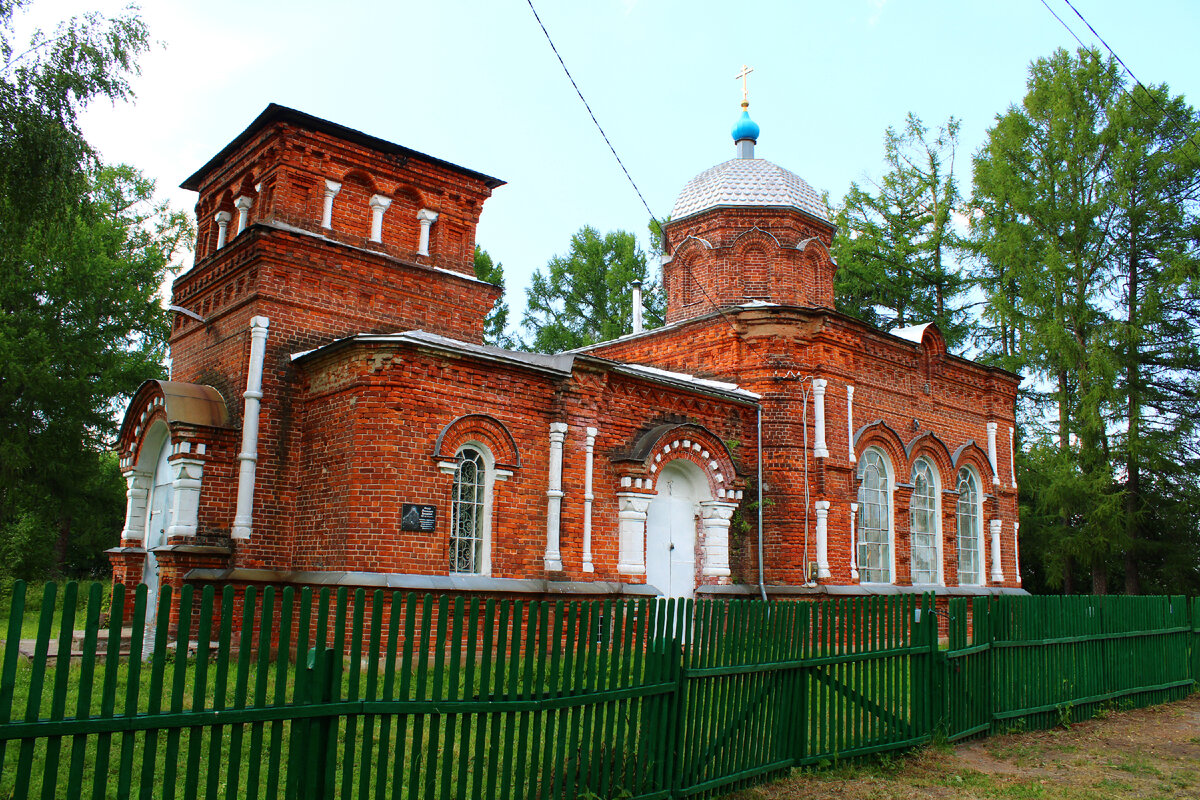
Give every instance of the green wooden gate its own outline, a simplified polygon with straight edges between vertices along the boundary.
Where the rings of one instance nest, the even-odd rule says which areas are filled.
[[[1084,717],[1107,705],[1143,705],[1184,696],[1200,676],[1200,604],[1180,598],[956,598],[936,613],[931,594],[801,602],[619,600],[599,601],[524,601],[323,589],[164,590],[156,614],[148,615],[144,586],[131,592],[133,625],[122,640],[125,591],[111,597],[97,584],[81,599],[76,584],[50,585],[27,603],[25,584],[13,588],[0,673],[0,796],[122,798],[320,797],[368,800],[432,798],[681,798],[716,794],[802,766],[914,746],[940,736],[955,739],[1015,726],[1036,727]]]

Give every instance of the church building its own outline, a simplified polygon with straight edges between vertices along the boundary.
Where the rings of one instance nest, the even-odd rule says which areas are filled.
[[[501,290],[474,277],[475,227],[498,179],[275,104],[182,185],[198,193],[196,263],[172,285],[171,380],[146,382],[132,399],[117,444],[128,485],[127,517],[119,546],[109,551],[116,580],[129,584],[281,584],[540,597],[625,595],[794,597],[934,591],[943,596],[1019,592],[1017,491],[1012,463],[1017,375],[950,355],[935,324],[882,332],[834,310],[833,224],[819,195],[799,176],[754,154],[759,131],[744,108],[733,134],[737,157],[699,173],[683,189],[664,228],[665,326],[635,332],[614,341],[551,356],[483,345],[483,322]]]

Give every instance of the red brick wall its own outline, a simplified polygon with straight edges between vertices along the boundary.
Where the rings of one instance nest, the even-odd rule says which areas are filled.
[[[663,279],[667,297],[666,321],[670,323],[703,315],[714,306],[736,305],[750,299],[792,305],[833,307],[833,262],[828,253],[833,227],[792,209],[720,208],[665,225],[671,256],[663,265]]]
[[[883,334],[833,311],[790,308],[750,308],[709,315],[668,328],[593,348],[596,355],[732,381],[763,396],[765,562],[767,583],[802,584],[805,561],[815,561],[815,513],[810,510],[807,557],[804,530],[804,434],[802,389],[808,392],[809,502],[829,500],[828,540],[831,583],[850,583],[850,503],[857,500],[856,464],[849,461],[850,435],[847,423],[846,386],[854,386],[854,429],[881,419],[893,433],[888,438],[882,425],[865,433],[855,446],[856,456],[873,444],[889,453],[898,484],[908,484],[914,459],[936,447],[929,437],[910,454],[905,450],[920,434],[933,433],[951,454],[973,440],[985,454],[966,452],[958,464],[940,461],[942,491],[956,489],[955,470],[965,462],[973,463],[981,476],[984,495],[983,522],[989,576],[991,559],[988,520],[1001,518],[1004,586],[1016,586],[1013,524],[1017,519],[1016,495],[1010,470],[1008,428],[1014,424],[1017,377],[946,355],[935,339],[920,345]],[[894,496],[896,583],[909,583],[909,489],[898,485]],[[816,435],[809,377],[826,378],[825,425],[829,458],[811,457]],[[942,533],[945,578],[948,585],[957,584],[954,504],[943,495]],[[986,457],[988,421],[998,421],[997,456],[1001,484],[993,485]],[[734,574],[753,575],[753,547],[742,546]]]
[[[627,452],[642,432],[666,421],[697,423],[721,439],[746,442],[753,427],[753,412],[744,405],[672,391],[649,382],[595,368],[580,367],[568,378],[405,346],[372,345],[328,353],[307,362],[299,413],[303,430],[298,450],[304,454],[297,491],[294,568],[447,574],[452,476],[441,471],[434,456],[437,437],[452,420],[467,414],[487,414],[503,426],[514,440],[520,463],[509,479],[495,482],[492,522],[492,576],[513,578],[548,577],[599,580],[630,580],[618,574],[617,498],[623,466],[612,459]],[[564,574],[548,575],[544,569],[550,422],[568,423],[563,460],[561,521]],[[593,573],[582,572],[586,427],[598,428],[593,466]],[[404,502],[437,505],[438,529],[430,534],[399,531],[399,516]]]

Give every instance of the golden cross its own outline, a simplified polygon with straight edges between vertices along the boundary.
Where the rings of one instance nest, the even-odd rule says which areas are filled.
[[[741,79],[743,84],[743,99],[742,104],[743,108],[748,108],[747,75],[754,71],[754,70],[743,64],[741,71],[736,77]]]

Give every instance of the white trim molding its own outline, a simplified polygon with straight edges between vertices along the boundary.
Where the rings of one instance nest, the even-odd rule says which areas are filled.
[[[243,194],[234,200],[234,205],[237,210],[239,215],[238,222],[237,234],[241,234],[248,225],[249,216],[249,212],[253,204],[253,198]]]
[[[429,256],[430,231],[431,226],[439,217],[438,213],[429,209],[420,209],[417,214],[417,219],[420,225],[418,251],[418,255]]]
[[[595,442],[598,432],[596,427],[586,427],[586,452],[584,498],[583,542],[582,568],[584,572],[594,572],[592,548],[592,512],[594,496],[593,491],[593,467]]]
[[[564,494],[562,487],[563,444],[568,427],[567,423],[556,422],[549,425],[549,467],[547,489],[547,503],[546,548],[544,556],[544,568],[548,571],[562,571],[563,567],[560,548],[561,522],[561,504]]]
[[[384,195],[375,194],[368,200],[372,216],[370,241],[377,243],[382,243],[382,226],[384,214],[388,209],[393,201]]]
[[[242,444],[238,457],[240,463],[235,515],[230,536],[235,539],[249,539],[252,533],[259,422],[262,393],[262,379],[269,320],[266,316],[254,316],[251,321],[251,342],[249,362],[247,372],[247,388],[243,395],[244,403]]]
[[[850,568],[852,580],[859,580],[859,572],[857,567],[856,544],[856,517],[858,509],[858,505],[855,501],[849,504],[850,520]]]
[[[171,523],[167,531],[167,536],[195,536],[198,529],[198,509],[202,482],[204,461],[193,458],[178,458],[169,462],[173,481],[173,487],[171,499]]]
[[[732,517],[737,507],[737,503],[710,500],[700,502],[699,506],[703,535],[703,575],[721,578],[730,576],[728,534]]]
[[[215,250],[220,250],[226,245],[228,236],[228,226],[232,218],[230,212],[221,210],[214,215],[214,219],[218,227],[218,232],[216,246]]]
[[[993,475],[993,482],[996,486],[1000,484],[1000,480],[998,468],[997,449],[997,445],[996,441],[998,424],[992,420],[987,423],[988,456]]]
[[[814,503],[816,519],[816,542],[817,578],[831,578],[831,573],[828,560],[828,515],[831,503],[826,500],[819,500]]]
[[[825,394],[828,383],[825,379],[817,378],[812,381],[813,391],[815,441],[814,442],[814,458],[829,458],[829,451],[826,444],[825,417]]]
[[[329,179],[325,179],[325,183],[321,227],[327,229],[332,229],[332,216],[334,200],[336,196],[340,191],[342,187],[341,183]]]
[[[1002,521],[998,519],[990,519],[991,545],[991,573],[990,578],[993,583],[1003,583],[1004,577],[1002,570],[1001,557],[1001,544],[1000,537],[1001,533]]]
[[[848,443],[848,457],[851,464],[855,463],[856,459],[854,444],[854,425],[853,418],[854,386],[848,384],[847,389],[847,421]]]
[[[646,522],[649,507],[653,497],[645,494],[630,492],[618,492],[619,555],[618,572],[627,575],[645,575]]]

